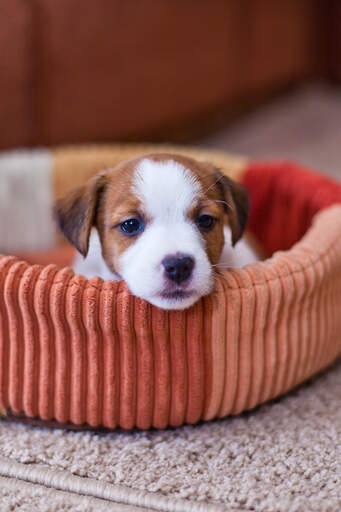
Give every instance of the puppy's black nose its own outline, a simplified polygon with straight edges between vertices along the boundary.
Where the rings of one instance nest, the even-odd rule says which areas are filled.
[[[183,255],[179,256],[166,256],[162,261],[162,265],[164,266],[165,270],[166,277],[171,280],[176,282],[178,284],[183,281],[189,278],[191,274],[194,267],[195,262],[192,257]]]

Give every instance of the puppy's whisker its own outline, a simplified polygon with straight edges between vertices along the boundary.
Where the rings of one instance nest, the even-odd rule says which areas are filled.
[[[228,207],[226,208],[231,210],[232,208],[230,204],[223,200],[215,200],[213,199],[205,201],[202,203],[202,205],[209,204],[213,202],[220,203],[226,206],[226,207]]]
[[[223,269],[231,268],[231,266],[230,265],[218,264],[212,264],[212,267],[217,267],[218,269],[222,268]]]
[[[208,187],[205,191],[204,193],[206,194],[209,190],[213,188],[223,177],[223,175],[220,175],[215,181],[215,182]]]
[[[213,202],[221,203],[225,205],[227,208],[231,210],[231,205],[225,201],[223,200],[213,200]]]

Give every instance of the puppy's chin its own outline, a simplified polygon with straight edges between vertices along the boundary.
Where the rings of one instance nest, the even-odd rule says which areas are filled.
[[[192,286],[180,287],[167,286],[163,288],[150,290],[137,290],[135,286],[130,286],[128,281],[126,281],[132,294],[145,300],[151,304],[165,310],[183,310],[188,308],[195,304],[200,298],[208,294],[212,291],[214,282],[213,276],[210,273],[205,282],[201,281],[199,286],[197,287]]]
[[[195,304],[202,296],[196,292],[186,294],[162,294],[147,298],[144,299],[153,305],[166,310],[183,310],[188,308]]]

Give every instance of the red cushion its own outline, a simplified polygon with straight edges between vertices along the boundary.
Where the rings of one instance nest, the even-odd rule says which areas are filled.
[[[252,162],[247,166],[241,181],[249,189],[251,204],[251,212],[249,224],[250,229],[258,239],[267,253],[271,255],[278,250],[287,250],[300,240],[311,224],[312,218],[318,211],[326,208],[336,203],[341,203],[341,184],[334,180],[318,174],[302,166],[288,162]]]

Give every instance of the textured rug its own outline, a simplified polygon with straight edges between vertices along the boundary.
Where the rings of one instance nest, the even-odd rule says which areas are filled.
[[[12,510],[9,504],[34,501],[41,495],[44,503],[37,510],[53,510],[45,507],[53,498],[53,504],[60,503],[58,510],[68,510],[69,502],[85,495],[89,501],[84,510],[92,510],[93,505],[90,499],[106,499],[109,506],[123,504],[118,510],[195,511],[296,511],[337,512],[341,507],[341,361],[321,376],[283,398],[241,416],[199,425],[164,431],[100,433],[64,431],[0,422],[0,475],[16,480],[12,487],[0,486],[1,510]],[[21,483],[39,484],[32,496]],[[131,506],[125,510],[124,504]]]
[[[308,511],[337,512],[341,509],[341,361],[327,372],[288,395],[247,414],[194,427],[188,426],[174,430],[124,433],[68,432],[0,421],[0,512],[15,511],[118,511],[127,512],[148,511],[211,512],[227,511],[304,512]],[[197,143],[247,155],[254,158],[283,158],[297,160],[341,179],[341,94],[321,87],[311,87],[297,92],[255,111],[243,120]]]

